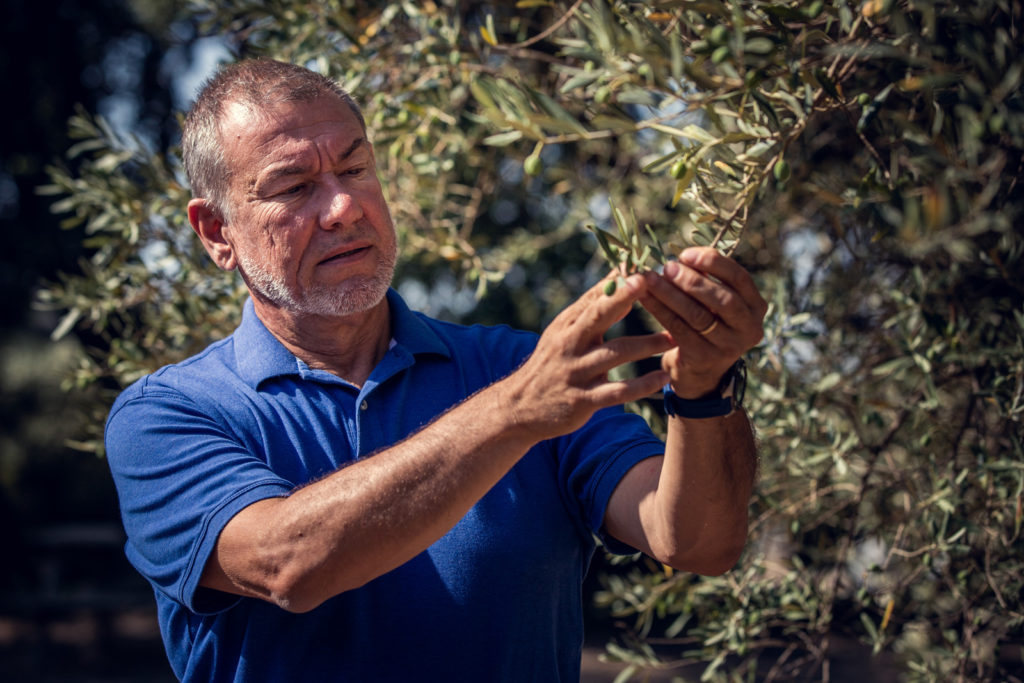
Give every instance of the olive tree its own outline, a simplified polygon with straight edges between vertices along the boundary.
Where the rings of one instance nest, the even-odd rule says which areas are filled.
[[[714,245],[750,269],[771,304],[763,343],[751,353],[747,407],[761,439],[760,479],[751,508],[751,542],[737,568],[720,577],[697,577],[636,558],[605,573],[599,604],[634,628],[631,637],[608,648],[627,663],[623,678],[657,664],[658,655],[704,662],[704,680],[825,680],[836,641],[857,639],[911,680],[1022,680],[1024,436],[1024,269],[1018,228],[1024,207],[1023,4],[1016,0],[892,0],[787,2],[679,0],[648,3],[590,0],[503,3],[208,0],[190,8],[210,32],[227,37],[239,57],[264,55],[302,63],[338,78],[363,102],[404,251],[396,286],[440,315],[536,328],[612,266],[624,271],[655,267],[686,244]],[[75,330],[93,341],[74,379],[80,391],[98,391],[96,429],[112,394],[145,372],[187,355],[235,326],[244,291],[236,277],[215,271],[187,229],[185,188],[175,148],[152,152],[83,112],[73,120],[75,173],[55,167],[50,191],[70,224],[86,224],[91,255],[82,274],[48,286],[41,303],[66,311],[55,337]],[[661,430],[662,417],[654,400],[633,406]],[[652,324],[638,313],[630,325]]]

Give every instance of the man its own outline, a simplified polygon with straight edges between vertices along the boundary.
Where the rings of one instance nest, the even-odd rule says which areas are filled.
[[[375,170],[374,154],[359,109],[336,84],[305,69],[272,61],[249,61],[226,67],[204,87],[184,126],[184,159],[195,197],[187,207],[191,225],[217,266],[239,270],[251,294],[238,331],[197,356],[142,379],[119,396],[107,423],[107,455],[119,490],[130,560],[154,586],[162,632],[175,675],[187,681],[578,681],[582,633],[581,582],[599,534],[613,550],[642,551],[678,569],[713,574],[728,570],[742,550],[756,459],[750,425],[721,389],[739,355],[760,339],[765,305],[745,270],[711,250],[688,250],[662,274],[633,275],[609,297],[596,286],[558,316],[541,337],[504,328],[461,327],[412,313],[389,286],[397,252],[394,228]],[[676,410],[664,445],[619,404],[650,395],[670,381]],[[639,301],[665,326],[666,332],[605,342],[602,335]],[[606,379],[612,367],[662,353],[662,369],[624,382]]]

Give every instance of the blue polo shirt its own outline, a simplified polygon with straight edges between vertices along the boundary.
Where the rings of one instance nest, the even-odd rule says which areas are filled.
[[[220,532],[231,516],[257,500],[279,496],[411,435],[446,409],[513,371],[533,350],[537,336],[505,327],[463,326],[438,321],[411,311],[393,290],[388,293],[394,342],[365,385],[356,387],[328,372],[312,369],[286,350],[259,321],[249,301],[236,333],[193,357],[143,378],[123,392],[111,410],[106,429],[106,446],[127,533],[126,556],[154,588],[163,638],[174,673],[183,681],[351,681],[355,682],[462,681],[578,681],[582,640],[581,586],[611,492],[628,468],[664,449],[640,418],[616,408],[600,411],[578,432],[537,444],[451,531],[410,562],[356,589],[333,597],[309,613],[293,614],[258,599],[243,598],[199,587],[200,576]]]

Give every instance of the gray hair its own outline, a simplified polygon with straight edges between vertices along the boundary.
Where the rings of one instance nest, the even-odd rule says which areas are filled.
[[[268,59],[249,59],[224,66],[203,85],[183,124],[182,145],[182,160],[194,196],[206,199],[212,209],[227,219],[230,171],[224,159],[220,127],[223,114],[229,104],[242,104],[257,110],[266,109],[284,102],[311,102],[323,97],[337,98],[353,111],[365,132],[366,126],[362,112],[348,92],[332,79],[300,66]]]

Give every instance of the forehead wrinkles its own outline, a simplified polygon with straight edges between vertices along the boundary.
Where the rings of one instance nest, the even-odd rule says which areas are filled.
[[[329,133],[322,133],[315,136],[285,136],[284,140],[276,138],[265,145],[266,153],[250,168],[246,177],[248,189],[252,190],[259,186],[273,187],[275,181],[324,172],[334,172],[349,159],[358,155],[360,150],[365,148],[366,140],[360,137],[350,140],[341,139]]]
[[[304,163],[315,158],[320,160],[323,165],[331,166],[352,155],[365,142],[360,136],[350,139],[338,134],[337,129],[332,128],[327,121],[300,128],[289,129],[262,141],[254,148],[265,162],[265,167],[284,165],[289,166],[296,162]]]
[[[269,172],[273,175],[282,175],[288,172],[311,171],[318,167],[333,167],[367,146],[367,141],[361,129],[336,111],[325,112],[317,119],[307,121],[291,107],[283,113],[258,111],[246,107],[224,122],[225,146],[233,150],[233,161],[245,167],[235,169],[250,187],[258,180],[265,179]]]
[[[318,168],[331,167],[345,156],[346,140],[328,130],[313,132],[322,122],[309,126],[268,131],[265,135],[254,131],[238,130],[229,144],[224,145],[231,150],[229,167],[235,172],[228,174],[236,178],[242,192],[251,193],[259,183],[269,181],[282,176],[311,172]]]

